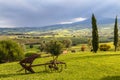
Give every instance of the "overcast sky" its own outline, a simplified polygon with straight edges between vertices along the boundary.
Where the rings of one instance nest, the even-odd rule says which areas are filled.
[[[0,0],[0,27],[39,27],[56,24],[60,24],[71,23],[85,20],[91,17],[91,14],[94,13],[97,18],[113,18],[117,15],[120,16],[120,0]]]

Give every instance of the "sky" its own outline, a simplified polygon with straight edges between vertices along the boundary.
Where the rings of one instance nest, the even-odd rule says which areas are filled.
[[[97,18],[115,18],[116,14],[119,18],[120,14],[120,0],[84,0],[0,0],[0,27],[4,28],[9,27],[40,27],[57,24],[68,24],[72,23],[86,20],[90,18],[93,12]]]

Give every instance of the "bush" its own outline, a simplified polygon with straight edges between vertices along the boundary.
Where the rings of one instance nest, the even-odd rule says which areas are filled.
[[[99,48],[100,48],[100,51],[107,51],[112,47],[110,45],[106,44],[101,44]]]
[[[71,50],[72,53],[75,53],[77,51],[75,50]]]
[[[29,47],[32,48],[33,48],[33,44],[30,44]]]
[[[86,48],[83,44],[81,47],[81,51],[85,51]]]
[[[4,41],[0,41],[0,62],[8,62],[12,61],[21,60],[24,56],[22,46],[16,42],[11,40],[2,40]]]

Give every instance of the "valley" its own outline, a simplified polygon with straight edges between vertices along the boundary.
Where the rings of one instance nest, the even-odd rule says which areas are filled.
[[[86,24],[87,25],[81,25],[81,23],[77,24],[79,23],[73,25],[72,23],[71,25],[69,24],[48,26],[42,27],[30,27],[14,28],[1,28],[0,31],[0,35],[2,36],[6,36],[12,38],[19,38],[19,39],[23,38],[21,39],[26,38],[33,38],[37,39],[42,38],[51,38],[49,37],[53,38],[51,37],[62,38],[76,38],[78,39],[79,37],[79,40],[84,40],[82,39],[86,40],[90,38],[91,38],[92,33],[91,26]],[[98,30],[99,34],[100,42],[108,42],[113,40],[113,31],[114,25],[112,24],[101,24],[103,25],[98,25]],[[83,41],[81,42],[85,42],[87,41]]]

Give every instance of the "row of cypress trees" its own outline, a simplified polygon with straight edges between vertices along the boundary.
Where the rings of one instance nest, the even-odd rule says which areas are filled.
[[[92,15],[92,42],[93,52],[97,53],[96,52],[98,51],[99,45],[99,38],[97,26],[97,22],[95,17],[93,13]],[[114,42],[115,52],[117,50],[118,38],[118,27],[117,16],[116,16],[114,28]]]

